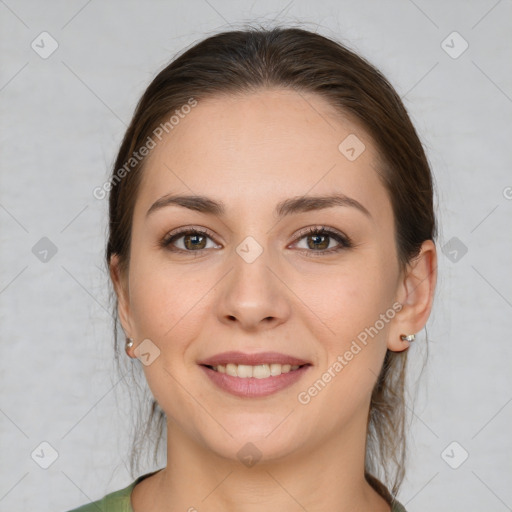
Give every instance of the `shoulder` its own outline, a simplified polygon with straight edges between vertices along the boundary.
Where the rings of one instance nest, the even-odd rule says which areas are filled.
[[[126,487],[117,491],[108,494],[98,500],[68,511],[66,512],[133,512],[130,501],[131,492],[139,479],[138,479]]]
[[[407,512],[403,505],[397,501],[395,500],[393,503],[391,512]]]
[[[131,504],[131,495],[134,488],[138,483],[152,475],[161,471],[161,469],[144,474],[124,488],[106,495],[102,498],[66,512],[133,512]]]
[[[385,485],[377,478],[371,474],[365,471],[365,477],[368,482],[375,490],[379,494],[385,499],[387,503],[391,505],[391,512],[407,512],[403,505],[395,499],[393,497]]]

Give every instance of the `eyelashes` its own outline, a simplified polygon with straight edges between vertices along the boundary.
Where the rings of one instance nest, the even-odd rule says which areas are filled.
[[[354,246],[350,238],[336,230],[323,226],[314,226],[301,231],[297,236],[293,244],[294,246],[303,239],[313,239],[312,245],[306,241],[307,248],[298,250],[312,256],[319,256],[333,254],[353,247]],[[209,231],[197,228],[185,228],[168,234],[160,241],[159,245],[167,250],[176,253],[195,253],[194,256],[205,251],[216,247],[205,247],[202,242],[207,239],[213,240],[213,237]],[[174,244],[180,239],[184,239],[183,248],[176,247]],[[335,241],[339,244],[335,248],[330,247],[330,239]],[[327,248],[324,247],[327,240]]]
[[[305,249],[299,249],[309,253],[313,256],[327,255],[345,250],[353,247],[352,241],[345,235],[339,232],[326,227],[325,225],[320,227],[311,227],[299,233],[297,241],[301,241],[302,239],[315,238],[315,242],[311,245],[316,249],[309,248]],[[327,247],[326,250],[318,250],[318,247],[322,248],[322,244],[324,244],[326,239],[333,239],[339,244],[337,247],[331,248]],[[317,245],[319,238],[323,240]],[[326,244],[329,246],[330,242]]]
[[[181,238],[190,237],[195,237],[195,239],[202,237],[203,238],[208,238],[213,239],[209,232],[201,229],[192,228],[188,228],[171,233],[164,237],[161,242],[161,246],[173,252],[197,252],[205,249],[199,246],[199,250],[190,250],[177,248],[172,245],[177,240]],[[192,244],[197,247],[200,245],[195,242]]]

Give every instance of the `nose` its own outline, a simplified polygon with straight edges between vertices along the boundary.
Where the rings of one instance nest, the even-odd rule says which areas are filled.
[[[277,267],[276,262],[272,265],[267,253],[264,249],[261,254],[252,261],[244,257],[244,253],[235,251],[230,259],[231,269],[220,284],[221,288],[217,304],[217,313],[220,321],[231,326],[236,323],[244,330],[251,331],[274,328],[287,320],[290,314],[290,303],[287,289]]]

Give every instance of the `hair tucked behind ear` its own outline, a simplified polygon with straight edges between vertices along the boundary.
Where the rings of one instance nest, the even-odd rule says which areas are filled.
[[[128,270],[134,206],[143,172],[145,158],[133,165],[130,159],[135,151],[144,145],[155,129],[175,111],[183,106],[215,95],[235,94],[273,87],[287,88],[301,92],[315,93],[325,99],[344,116],[349,116],[361,125],[372,140],[379,153],[379,176],[389,195],[394,215],[396,249],[400,265],[403,269],[419,252],[424,241],[436,238],[436,224],[433,207],[433,183],[430,168],[422,145],[400,98],[382,74],[364,59],[341,44],[318,34],[298,28],[277,27],[272,29],[251,28],[220,33],[195,44],[168,65],[155,77],[141,98],[123,140],[112,172],[109,202],[109,235],[105,258],[108,267],[112,254],[118,254],[122,272]],[[382,472],[385,483],[395,496],[403,480],[406,450],[404,380],[408,352],[387,352],[373,392],[369,412],[365,468],[367,480],[381,493],[387,493],[375,476]],[[151,396],[144,403],[150,403],[147,429],[143,431],[144,440],[156,427],[155,461],[165,424],[165,415]],[[140,431],[137,424],[131,462],[132,475],[138,459]],[[118,326],[116,321],[114,328],[116,355]],[[127,162],[131,162],[128,172],[119,177]],[[112,307],[117,316],[117,299]]]

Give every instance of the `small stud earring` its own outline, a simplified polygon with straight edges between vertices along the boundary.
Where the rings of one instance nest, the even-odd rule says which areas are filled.
[[[132,338],[128,338],[127,336],[126,341],[125,350],[128,356],[131,357],[129,351],[129,349],[133,346],[134,342]]]
[[[405,335],[402,334],[400,337],[402,341],[407,341],[411,342],[415,341],[415,334]]]

